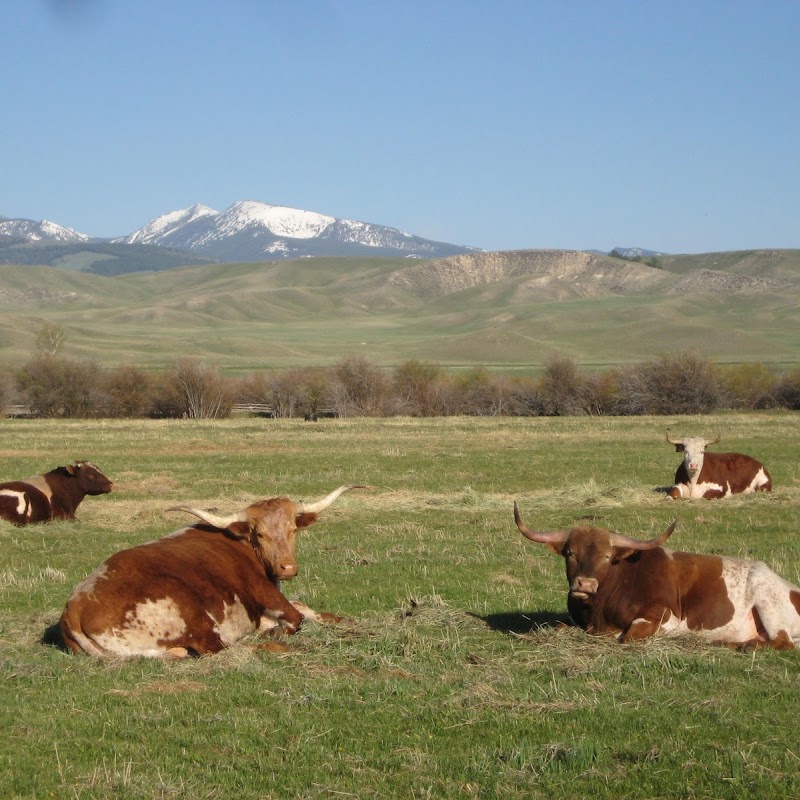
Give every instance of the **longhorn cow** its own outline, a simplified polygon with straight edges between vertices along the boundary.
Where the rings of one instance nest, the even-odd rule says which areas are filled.
[[[364,486],[345,484],[315,503],[301,503],[282,497],[260,501],[226,517],[185,505],[167,510],[188,512],[202,521],[163,538],[115,553],[78,585],[69,598],[59,624],[63,642],[67,649],[96,656],[181,658],[218,652],[256,630],[293,634],[300,628],[303,619],[340,621],[332,615],[316,612],[299,602],[291,602],[281,593],[281,581],[297,576],[295,548],[296,530],[310,526],[343,492]]]
[[[692,631],[711,642],[746,649],[762,646],[792,650],[800,644],[800,589],[776,574],[763,562],[720,556],[671,551],[662,547],[675,528],[675,521],[658,538],[642,541],[592,526],[580,526],[569,530],[533,531],[523,524],[516,502],[513,515],[521,533],[531,541],[544,544],[565,559],[569,589],[568,608],[574,621],[590,634],[615,635],[622,643],[661,634]]]

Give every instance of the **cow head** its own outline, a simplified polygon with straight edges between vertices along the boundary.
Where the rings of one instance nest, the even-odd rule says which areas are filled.
[[[718,443],[721,437],[718,435],[715,439],[707,440],[702,437],[684,437],[672,439],[667,431],[666,437],[667,441],[675,446],[676,452],[683,453],[684,463],[690,478],[693,478],[699,474],[703,466],[705,448],[710,445]]]
[[[297,529],[307,527],[315,522],[318,515],[332,504],[343,493],[354,488],[367,488],[362,485],[346,485],[338,488],[320,500],[314,503],[295,502],[285,497],[274,498],[257,502],[227,517],[219,516],[210,512],[185,506],[171,507],[168,511],[183,511],[193,514],[208,524],[225,531],[235,538],[248,541],[263,564],[269,578],[278,581],[297,576],[296,546],[295,541]]]
[[[68,474],[75,479],[78,487],[84,494],[93,495],[98,495],[111,492],[114,486],[113,482],[104,475],[89,461],[78,461],[73,464],[68,465],[64,468]]]
[[[584,600],[593,598],[610,568],[639,551],[655,549],[663,545],[676,527],[676,520],[657,538],[645,541],[635,539],[592,526],[580,526],[572,529],[540,532],[530,530],[522,521],[517,504],[514,503],[514,516],[517,527],[524,536],[532,541],[545,544],[558,555],[564,556],[570,597]]]

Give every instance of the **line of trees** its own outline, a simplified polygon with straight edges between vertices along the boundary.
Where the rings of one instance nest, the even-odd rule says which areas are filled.
[[[330,367],[256,372],[236,379],[195,358],[182,358],[163,372],[151,372],[131,365],[105,369],[90,361],[61,357],[58,352],[61,342],[45,336],[36,355],[14,373],[9,368],[0,372],[0,409],[12,403],[27,405],[33,414],[41,417],[218,418],[229,417],[237,403],[269,405],[275,417],[290,418],[329,412],[342,417],[365,416],[526,416],[684,414],[707,413],[721,409],[800,409],[800,370],[775,372],[759,362],[721,367],[694,350],[658,355],[649,360],[604,371],[586,372],[567,355],[557,354],[546,360],[539,376],[518,376],[477,368],[455,373],[435,364],[410,360],[389,371],[363,356],[347,357]]]

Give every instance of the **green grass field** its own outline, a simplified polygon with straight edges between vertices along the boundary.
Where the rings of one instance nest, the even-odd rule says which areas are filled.
[[[745,655],[683,637],[625,646],[554,625],[565,613],[566,583],[559,558],[522,538],[513,524],[512,503],[517,499],[527,522],[536,527],[568,526],[587,516],[626,534],[651,537],[677,517],[673,548],[761,558],[793,583],[800,583],[798,416],[789,412],[697,418],[583,418],[273,421],[1,421],[0,480],[23,477],[78,458],[90,458],[118,484],[112,495],[85,498],[75,522],[16,528],[0,522],[0,797],[5,798],[601,798],[793,798],[800,796],[800,756],[796,719],[800,701],[800,653],[761,651]],[[299,541],[300,575],[283,589],[318,609],[345,614],[352,622],[335,627],[304,626],[285,654],[266,653],[241,644],[216,656],[170,663],[148,660],[103,662],[62,652],[39,641],[77,582],[118,549],[165,535],[189,520],[164,509],[181,502],[233,511],[256,499],[282,494],[309,500],[349,481],[369,483],[371,490],[346,494]],[[722,446],[755,454],[769,466],[775,485],[773,495],[675,503],[651,490],[670,483],[678,457],[662,437],[668,423],[675,434],[723,431]]]

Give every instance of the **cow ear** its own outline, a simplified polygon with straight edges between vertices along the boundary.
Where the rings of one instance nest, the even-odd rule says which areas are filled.
[[[686,447],[682,444],[678,444],[675,446],[676,452],[684,452],[685,448]]]
[[[615,564],[628,559],[638,552],[635,548],[615,548],[612,557],[612,563]]]
[[[311,525],[317,521],[317,514],[313,513],[311,514],[307,514],[303,513],[296,516],[295,520],[297,528],[303,528],[307,527]]]
[[[71,475],[75,475],[75,474],[78,470],[78,465],[71,464],[67,464],[65,468],[67,472]]]
[[[248,539],[250,536],[250,527],[246,521],[236,521],[228,525],[227,529],[235,538],[242,539]]]

